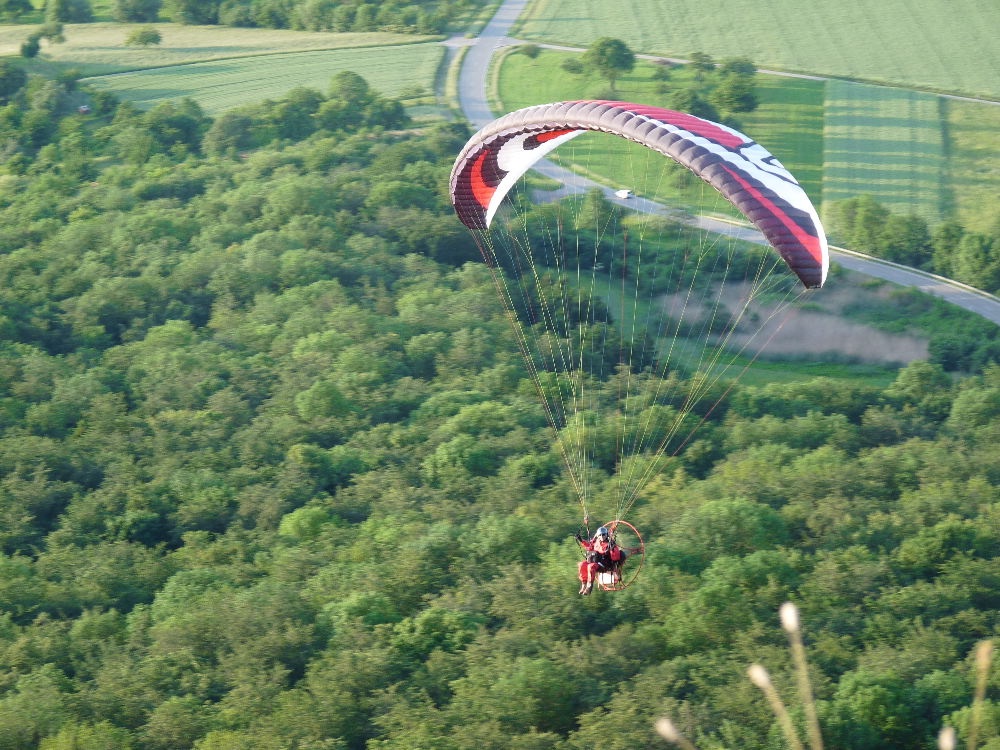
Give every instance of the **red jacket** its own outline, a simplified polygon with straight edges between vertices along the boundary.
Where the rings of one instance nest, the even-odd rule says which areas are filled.
[[[622,558],[621,550],[618,546],[599,538],[585,539],[580,540],[580,544],[589,552],[595,552],[598,557],[598,562],[602,558],[617,562]]]

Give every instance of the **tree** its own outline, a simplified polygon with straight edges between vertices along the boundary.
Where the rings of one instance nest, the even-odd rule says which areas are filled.
[[[175,22],[185,24],[214,24],[218,21],[219,0],[166,0],[164,9],[168,17]]]
[[[151,23],[158,20],[162,0],[114,0],[113,15],[116,20],[123,22]]]
[[[210,156],[235,156],[236,152],[252,145],[253,133],[253,121],[249,116],[233,111],[229,111],[216,118],[206,133],[202,143],[203,151]]]
[[[746,58],[728,58],[719,65],[718,72],[721,76],[737,75],[746,76],[754,76],[757,71],[756,67],[750,59]]]
[[[723,77],[719,84],[713,90],[710,97],[713,104],[719,109],[734,113],[739,112],[749,112],[755,110],[758,104],[753,76],[740,73],[734,73]]]
[[[952,269],[956,279],[986,291],[992,292],[1000,290],[1000,255],[988,235],[970,231],[962,236],[952,262]]]
[[[948,334],[932,338],[928,346],[928,361],[934,364],[939,364],[946,371],[969,370],[972,356],[977,348],[977,341],[972,337],[954,334]]]
[[[40,50],[39,36],[36,34],[31,34],[21,45],[20,50],[22,57],[29,58],[33,58],[37,56]]]
[[[55,21],[63,23],[87,23],[93,21],[93,11],[89,0],[47,0],[45,8],[46,21],[51,22]]]
[[[920,217],[913,215],[906,216],[890,215],[886,220],[878,246],[878,255],[891,261],[922,268],[929,267],[931,260],[931,239],[926,221]]]
[[[699,79],[703,74],[712,72],[716,69],[714,62],[708,54],[701,52],[695,52],[690,55],[689,65],[698,73]]]
[[[855,199],[855,210],[852,223],[848,231],[847,239],[850,249],[871,254],[878,254],[878,249],[889,214],[887,209],[870,195],[865,195]]]
[[[574,75],[582,75],[585,71],[585,67],[581,60],[574,57],[572,58],[567,58],[559,65],[563,70]]]
[[[70,722],[62,726],[58,733],[46,737],[41,740],[40,750],[101,750],[115,748],[122,750],[131,750],[134,746],[129,732],[106,721],[95,724]]]
[[[23,69],[8,59],[0,59],[0,101],[6,101],[20,90],[27,81],[27,75]]]
[[[129,34],[125,41],[125,46],[135,46],[146,47],[158,45],[162,42],[162,37],[159,31],[153,26],[144,26],[132,30]]]
[[[635,55],[622,40],[609,37],[603,37],[592,43],[583,56],[583,62],[592,68],[609,81],[610,85],[613,91],[617,79],[634,68],[635,60]]]
[[[191,98],[185,98],[180,103],[162,102],[146,113],[143,119],[146,133],[151,134],[165,152],[175,145],[182,145],[195,152],[200,146],[203,133],[208,121],[197,104]]]
[[[35,10],[29,0],[0,0],[0,16],[13,20],[24,14],[33,12]]]
[[[251,23],[241,22],[241,25],[249,25],[268,28],[289,28],[296,3],[285,0],[254,0],[250,5],[252,12]]]
[[[934,272],[940,275],[948,277],[952,274],[954,256],[965,230],[961,224],[951,219],[939,225],[933,230],[931,238],[932,254],[932,267]]]
[[[220,24],[229,26],[244,27],[253,27],[259,25],[255,20],[254,8],[248,0],[224,0],[219,8],[218,20]]]
[[[375,30],[375,23],[376,7],[374,4],[367,3],[358,5],[351,31],[358,32],[367,32]]]
[[[576,224],[578,229],[590,230],[599,234],[608,223],[616,207],[605,197],[601,189],[595,187],[590,189],[582,200],[581,205],[576,217]]]
[[[387,129],[401,128],[409,124],[410,119],[402,104],[397,99],[389,99],[377,95],[364,109],[364,117],[367,124],[371,126],[380,126]]]
[[[668,104],[670,108],[706,119],[716,121],[720,119],[718,111],[709,102],[704,99],[692,87],[675,90],[668,98]]]
[[[276,128],[279,137],[299,140],[306,137],[316,130],[315,115],[324,100],[322,94],[315,90],[304,87],[297,87],[288,93],[285,99],[275,105],[270,114]]]
[[[354,106],[360,107],[370,102],[374,95],[365,79],[360,75],[352,71],[343,71],[332,76],[328,93],[329,98],[344,101]]]
[[[656,81],[665,82],[669,80],[671,76],[671,64],[666,61],[660,61],[655,65],[651,76],[652,80]]]
[[[39,37],[45,39],[54,44],[65,42],[63,23],[59,21],[50,19],[40,26],[37,33]]]
[[[339,32],[343,32],[350,31],[354,23],[356,11],[355,7],[350,5],[338,4],[333,11],[331,18],[331,30]]]

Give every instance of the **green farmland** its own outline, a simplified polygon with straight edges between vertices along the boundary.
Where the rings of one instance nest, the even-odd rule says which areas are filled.
[[[188,26],[170,23],[153,24],[162,36],[162,44],[147,48],[124,46],[125,37],[139,24],[94,23],[90,24],[66,24],[64,33],[67,41],[57,44],[43,42],[41,55],[27,62],[28,71],[49,74],[61,68],[72,68],[90,76],[219,59],[304,51],[378,47],[427,41],[432,37],[382,33],[353,33],[307,32],[273,29],[227,28],[221,34],[219,26]],[[0,55],[17,55],[21,44],[35,28],[25,25],[2,25],[0,29]]]
[[[197,101],[208,114],[216,114],[240,105],[271,98],[279,98],[292,88],[307,87],[325,91],[333,74],[348,70],[362,74],[374,89],[385,95],[397,97],[432,89],[436,71],[445,49],[436,42],[412,45],[278,54],[218,60],[103,76],[87,79],[88,84],[113,91],[116,95],[146,108],[161,101],[189,97]]]
[[[824,127],[823,204],[868,193],[895,213],[916,213],[934,224],[941,220],[942,195],[944,167],[940,97],[912,91],[831,80],[827,82]]]
[[[806,190],[818,201],[821,189],[823,81],[761,75],[761,105],[757,111],[741,118],[744,127],[771,150],[788,168],[801,177]],[[555,160],[562,159],[564,163],[585,164],[591,175],[605,183],[629,188],[643,196],[708,212],[732,215],[730,207],[713,189],[703,190],[701,181],[685,181],[686,173],[675,171],[667,173],[649,168],[651,161],[656,161],[649,151],[631,143],[624,145],[606,136],[586,134],[573,140],[557,152]],[[609,95],[606,82],[593,75],[568,75],[559,68],[560,63],[575,54],[544,49],[535,59],[516,53],[505,58],[498,82],[498,105],[506,111],[544,102]],[[657,92],[657,82],[651,79],[654,63],[639,62],[634,70],[618,80],[614,97],[666,107],[666,96]],[[689,74],[685,69],[672,72],[671,85],[682,85]]]
[[[1000,209],[996,203],[1000,192],[1000,107],[989,107],[975,102],[947,99],[943,101],[946,118],[948,153],[947,196],[951,210],[959,221],[967,226],[985,229],[995,225]]]
[[[1000,194],[1000,105],[950,99],[938,95],[865,84],[758,74],[757,93],[761,103],[756,111],[738,116],[742,129],[763,144],[793,172],[817,204],[869,193],[896,213],[917,213],[933,224],[947,218],[957,218],[970,228],[985,232],[996,219],[995,197]],[[574,53],[543,49],[535,59],[517,53],[506,57],[497,77],[495,106],[505,111],[542,102],[607,96],[607,83],[592,74],[569,75],[558,66]],[[636,159],[622,160],[621,154],[641,151],[639,147],[617,145],[606,138],[581,136],[560,149],[561,159],[606,184],[629,187],[641,195],[702,211],[723,212],[713,194],[680,190],[671,179],[649,181],[645,168],[629,172]],[[668,97],[652,78],[653,64],[641,61],[617,83],[616,98],[664,106]],[[689,71],[672,69],[667,86],[671,88],[689,84]]]
[[[761,103],[754,112],[740,114],[740,121],[747,133],[766,146],[790,170],[815,202],[821,199],[823,183],[823,130],[825,91],[825,82],[799,78],[759,75],[756,89]]]
[[[1000,43],[996,34],[1000,26],[1000,3],[990,0],[882,0],[878,2],[836,3],[820,0],[690,0],[535,0],[513,34],[527,40],[585,46],[598,37],[611,36],[623,39],[636,51],[682,57],[699,50],[716,57],[746,56],[762,67],[871,81],[1000,99]]]

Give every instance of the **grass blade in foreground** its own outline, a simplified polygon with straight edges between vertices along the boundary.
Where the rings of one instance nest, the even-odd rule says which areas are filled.
[[[788,633],[793,660],[795,664],[798,687],[802,703],[806,714],[810,745],[812,750],[822,750],[823,744],[816,709],[809,678],[805,651],[801,636],[798,612],[797,608],[791,602],[786,602],[781,606],[779,613],[783,629]]]
[[[697,750],[696,746],[683,736],[669,718],[664,717],[655,722],[655,727],[658,733],[666,740],[679,746],[684,750]]]
[[[770,703],[773,712],[778,719],[783,732],[792,750],[804,750],[793,724],[790,716],[775,688],[766,669],[758,664],[752,664],[748,669],[748,675],[753,684],[762,690]]]

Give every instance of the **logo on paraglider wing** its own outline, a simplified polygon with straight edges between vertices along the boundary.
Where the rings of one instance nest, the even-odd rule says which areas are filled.
[[[756,142],[748,142],[734,151],[763,171],[791,184],[798,186],[798,183],[788,170],[783,166],[779,160]]]

